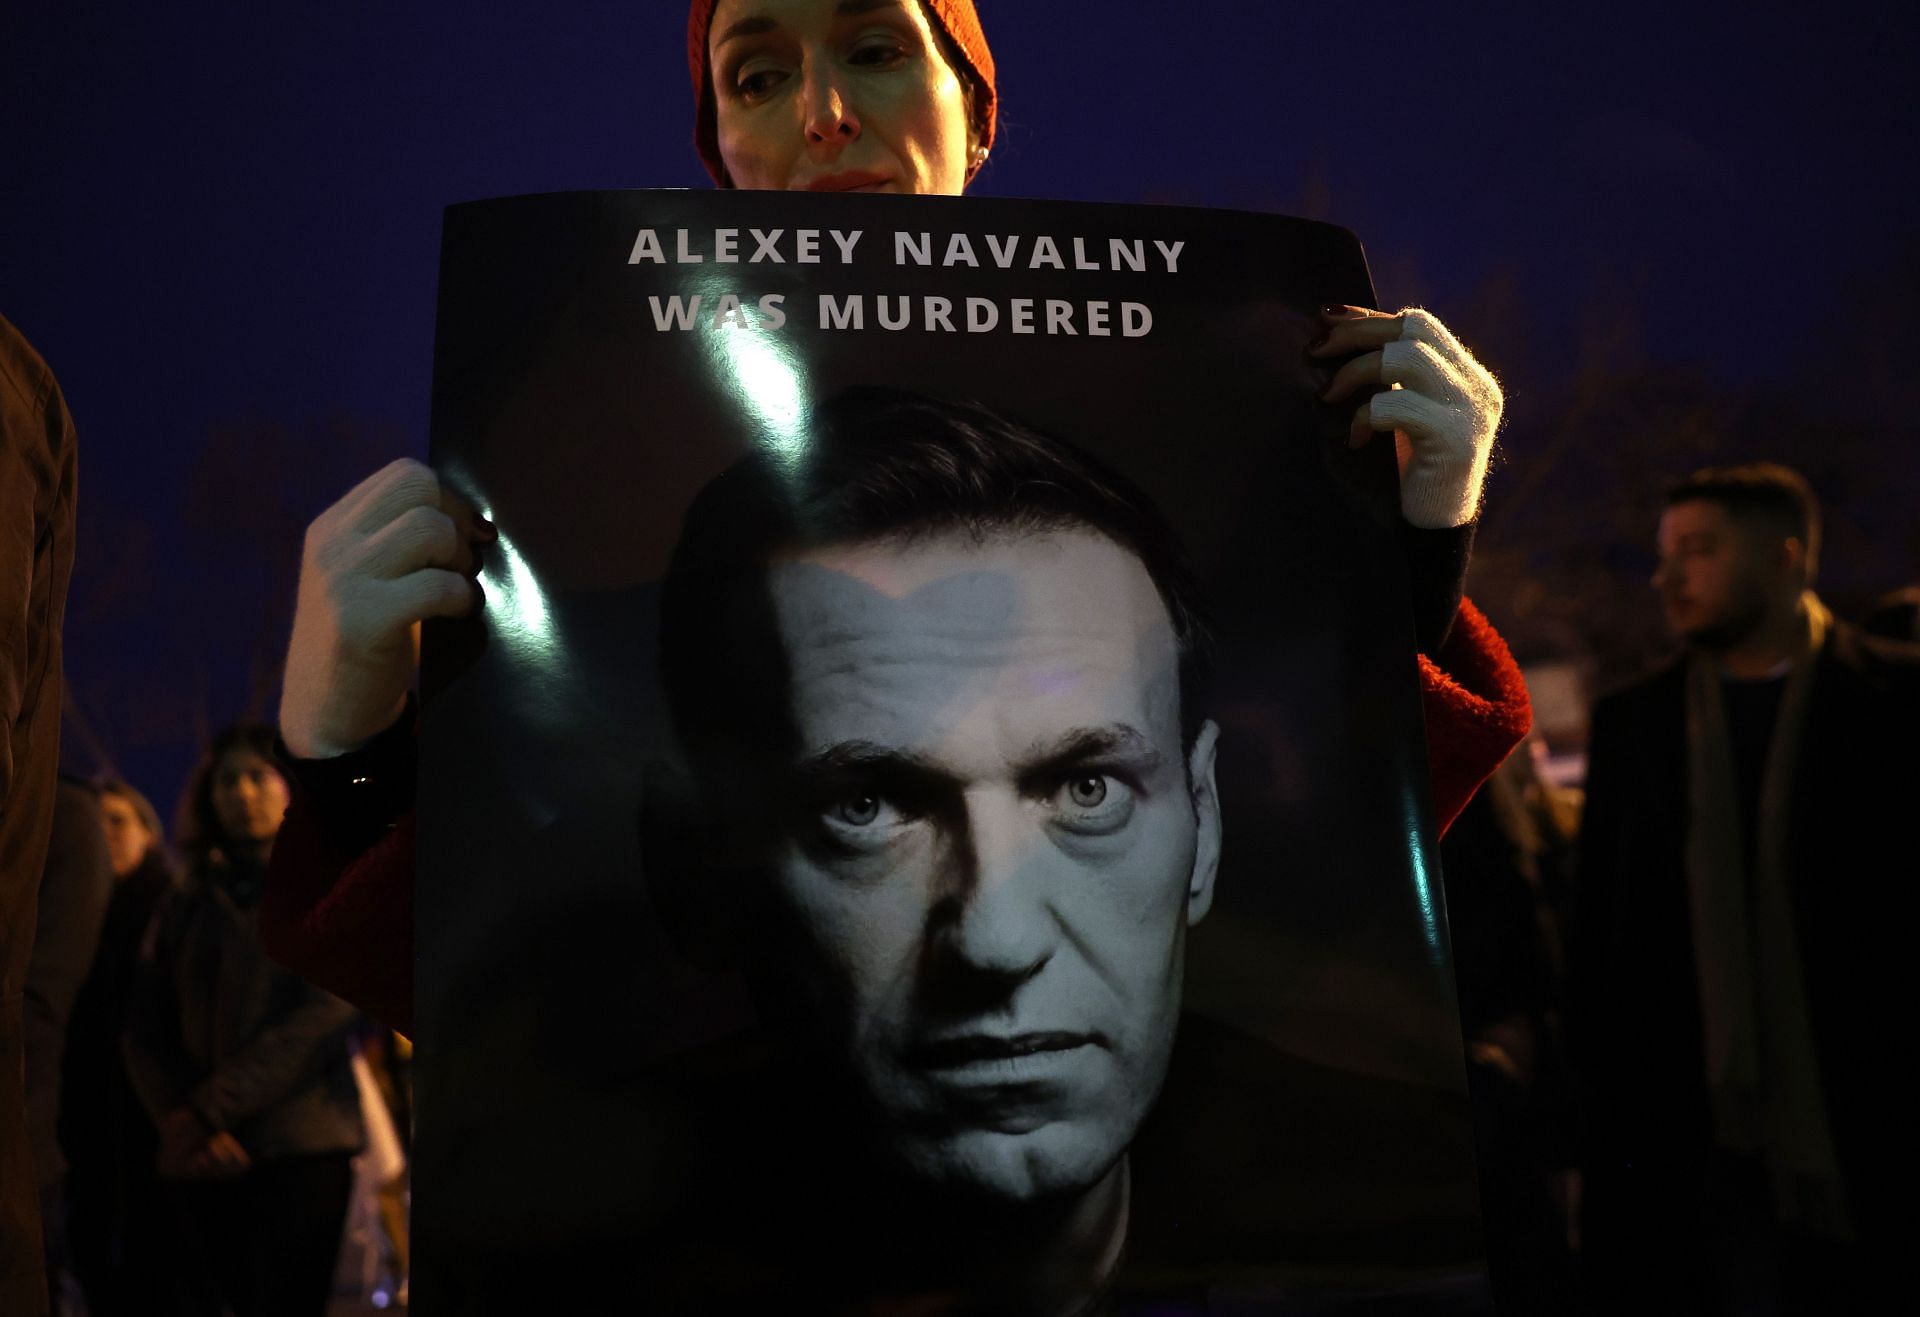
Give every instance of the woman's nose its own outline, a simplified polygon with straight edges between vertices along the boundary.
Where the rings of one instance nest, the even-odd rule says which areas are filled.
[[[817,69],[808,73],[805,132],[809,147],[837,148],[858,140],[861,134],[861,123],[846,90],[831,69]]]

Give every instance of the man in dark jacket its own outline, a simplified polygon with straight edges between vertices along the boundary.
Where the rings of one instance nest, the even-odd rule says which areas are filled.
[[[35,905],[49,839],[58,765],[62,620],[73,555],[76,443],[73,423],[51,371],[13,326],[0,317],[0,1311],[25,1317],[45,1312],[47,1301],[36,1184],[26,1132],[23,1027],[23,994],[35,923]]]
[[[1870,637],[1831,616],[1811,591],[1819,545],[1819,508],[1804,479],[1784,467],[1761,465],[1700,471],[1672,489],[1660,526],[1656,585],[1684,655],[1656,674],[1599,702],[1593,715],[1576,946],[1574,1024],[1585,1093],[1585,1246],[1594,1280],[1609,1297],[1687,1286],[1686,1312],[1852,1311],[1852,1285],[1884,1255],[1887,1194],[1904,1179],[1885,1056],[1913,868],[1911,816],[1920,796],[1920,648]]]

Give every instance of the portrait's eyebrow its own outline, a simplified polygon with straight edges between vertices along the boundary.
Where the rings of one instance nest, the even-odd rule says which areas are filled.
[[[729,25],[713,42],[715,49],[738,37],[756,35],[775,30],[778,26],[778,21],[768,15],[750,15]],[[835,8],[835,16],[840,18],[857,16],[883,9],[900,9],[905,7],[904,0],[842,0]]]
[[[1102,726],[1079,728],[1034,747],[1022,757],[1019,776],[1023,781],[1050,777],[1091,762],[1105,762],[1123,765],[1142,778],[1152,776],[1162,764],[1162,756],[1143,732],[1124,722]]]
[[[909,752],[863,740],[843,741],[803,758],[796,764],[793,771],[803,780],[825,781],[848,776],[882,774],[931,779],[945,777],[929,760]]]

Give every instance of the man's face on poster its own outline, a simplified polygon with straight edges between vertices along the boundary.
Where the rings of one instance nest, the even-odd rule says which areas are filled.
[[[799,761],[788,766],[795,811],[774,864],[776,892],[798,931],[801,975],[879,1120],[888,1151],[926,1181],[1018,1200],[1078,1192],[1096,1184],[1126,1149],[1163,1083],[1178,1021],[1186,932],[1209,908],[1222,834],[1213,774],[1216,728],[1209,722],[1183,743],[1177,641],[1155,584],[1135,555],[1088,528],[975,537],[957,534],[822,547],[782,557],[769,571],[770,595],[788,665]]]

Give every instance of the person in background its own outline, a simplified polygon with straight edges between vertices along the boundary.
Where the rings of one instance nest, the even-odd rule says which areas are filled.
[[[1656,587],[1682,654],[1671,664],[1595,705],[1579,856],[1570,1031],[1583,1094],[1581,1243],[1604,1311],[1660,1282],[1663,1307],[1694,1314],[1863,1312],[1903,1238],[1913,1163],[1905,1086],[1889,1082],[1890,1044],[1910,997],[1914,809],[1920,788],[1920,649],[1872,637],[1832,615],[1813,591],[1820,550],[1820,508],[1804,478],[1786,467],[1763,463],[1698,471],[1671,488],[1659,525]]]
[[[1442,840],[1440,850],[1473,1109],[1480,1190],[1494,1300],[1503,1317],[1566,1313],[1573,1302],[1575,1277],[1565,1217],[1558,1201],[1561,1177],[1570,1159],[1570,1093],[1562,1027],[1566,973],[1562,921],[1571,879],[1575,812],[1561,792],[1539,775],[1530,741],[1501,765]]]
[[[94,783],[100,802],[101,823],[116,884],[116,895],[124,891],[149,890],[156,898],[168,883],[156,880],[155,875],[170,875],[173,867],[167,856],[164,834],[156,811],[145,795],[120,779],[106,778]]]
[[[1920,643],[1920,584],[1891,592],[1877,600],[1862,620],[1861,626],[1866,633],[1904,642]]]
[[[62,776],[57,787],[53,826],[37,907],[34,944],[25,983],[26,1049],[26,1087],[30,1137],[40,1196],[49,1308],[57,1317],[69,1310],[65,1297],[70,1272],[66,1201],[68,1167],[58,1134],[64,1059],[71,1013],[94,954],[113,881],[95,793],[85,781]]]
[[[91,1317],[164,1313],[165,1277],[171,1264],[171,1221],[164,1210],[155,1171],[157,1145],[153,1128],[130,1082],[121,1053],[131,986],[142,939],[175,874],[156,812],[145,796],[124,782],[109,778],[96,784],[101,828],[114,882],[91,967],[76,999],[69,1024],[59,1133],[68,1161],[68,1257]]]
[[[11,1317],[39,1317],[48,1306],[36,1176],[28,1141],[26,1108],[25,989],[35,924],[35,907],[49,845],[57,781],[62,678],[61,633],[73,555],[77,468],[75,427],[52,371],[12,324],[0,316],[0,1311]]]
[[[271,963],[259,943],[254,925],[267,859],[287,806],[287,787],[272,759],[272,729],[247,725],[222,732],[207,751],[183,801],[178,832],[187,872],[162,905],[145,941],[131,1001],[125,1047],[130,1079],[158,1130],[157,1172],[167,1185],[183,1240],[182,1310],[217,1317],[224,1304],[239,1317],[321,1317],[326,1307],[351,1185],[351,1159],[363,1140],[359,1097],[349,1062],[353,1008]]]

